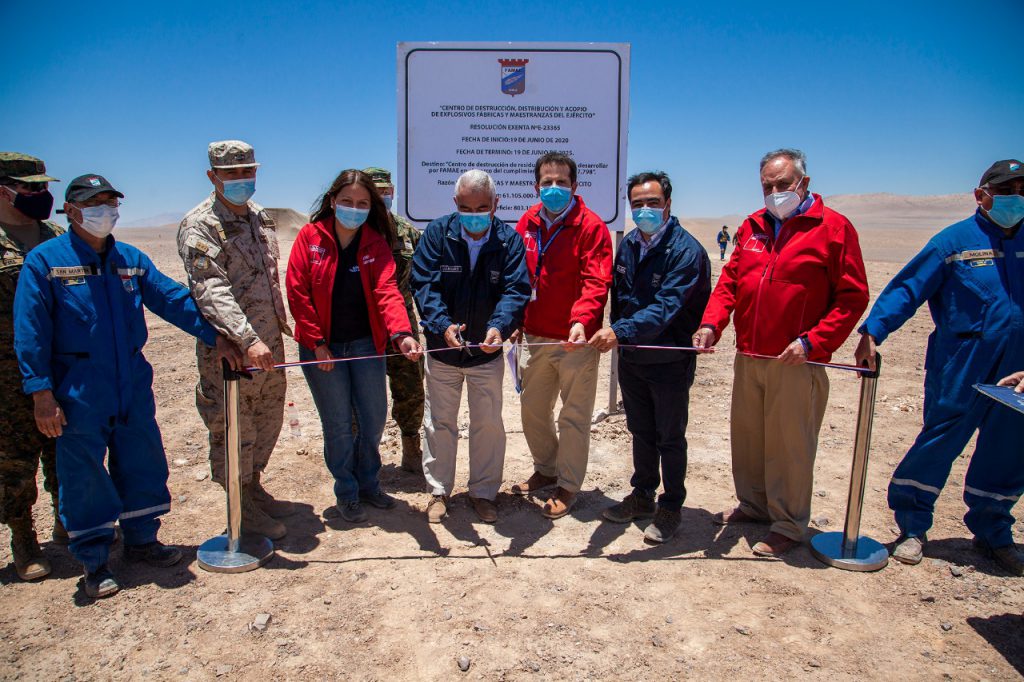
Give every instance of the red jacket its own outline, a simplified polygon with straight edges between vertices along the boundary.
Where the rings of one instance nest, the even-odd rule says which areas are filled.
[[[319,339],[330,340],[332,293],[338,261],[337,241],[333,233],[333,220],[307,224],[299,231],[291,251],[287,268],[286,283],[289,306],[295,321],[294,339],[305,347],[313,349]],[[410,333],[412,328],[403,299],[397,288],[395,273],[396,268],[391,249],[380,233],[363,226],[357,256],[373,339],[378,353],[384,353],[389,338],[400,333]]]
[[[524,241],[527,268],[531,283],[536,292],[536,300],[531,300],[526,309],[523,327],[527,333],[557,339],[567,339],[572,324],[579,322],[584,325],[588,339],[602,327],[612,268],[612,244],[608,228],[598,216],[587,208],[580,196],[575,196],[576,204],[564,220],[564,228],[555,238],[543,256],[539,282],[535,276],[539,249],[538,242],[547,243],[550,235],[541,216],[542,204],[533,205],[519,220],[516,229]]]
[[[736,342],[738,351],[777,356],[793,341],[805,334],[811,345],[810,360],[828,361],[853,330],[869,301],[867,281],[857,234],[851,223],[842,215],[824,206],[821,196],[815,194],[813,203],[805,213],[790,218],[780,228],[778,242],[774,237],[772,222],[764,209],[749,216],[737,231],[737,247],[724,267],[704,314],[701,324],[715,327],[717,339],[728,324],[730,315],[735,311]]]

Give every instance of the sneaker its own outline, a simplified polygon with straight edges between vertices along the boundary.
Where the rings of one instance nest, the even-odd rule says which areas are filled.
[[[433,495],[427,507],[428,523],[439,523],[447,514],[447,497],[442,495]]]
[[[555,486],[557,483],[557,477],[545,476],[539,472],[535,472],[526,482],[512,485],[510,490],[512,494],[523,496],[535,493],[542,490]]]
[[[987,543],[975,537],[974,544],[975,549],[985,556],[993,560],[1002,568],[1011,574],[1017,576],[1024,576],[1024,560],[1013,543],[1002,547],[994,548]]]
[[[95,599],[108,597],[118,592],[122,588],[114,575],[105,564],[104,565],[95,572],[91,574],[86,570],[84,584],[86,594],[91,598]]]
[[[654,517],[657,509],[654,497],[646,497],[634,491],[625,497],[621,502],[606,509],[602,512],[602,516],[607,520],[617,523],[627,523],[633,520]]]
[[[341,518],[347,522],[352,523],[361,523],[366,521],[368,517],[359,500],[345,503],[338,505]]]
[[[892,558],[902,563],[910,565],[917,565],[922,561],[923,557],[924,537],[909,537],[901,535],[897,540],[893,550],[891,554]]]
[[[482,498],[471,497],[471,503],[477,515],[482,522],[487,523],[495,523],[498,517],[497,508],[493,501]]]
[[[391,509],[395,507],[397,503],[394,498],[378,490],[377,492],[370,494],[360,494],[360,501],[379,509]]]
[[[165,545],[157,541],[141,545],[124,545],[124,558],[130,562],[143,562],[156,567],[167,567],[177,564],[182,558],[182,552],[179,547]]]
[[[644,536],[647,541],[658,544],[663,543],[670,539],[676,532],[681,522],[681,512],[658,507],[652,523],[648,525],[645,531]]]
[[[770,531],[764,538],[752,547],[752,551],[756,556],[769,557],[779,557],[794,547],[800,544],[800,541],[790,538],[774,531]]]

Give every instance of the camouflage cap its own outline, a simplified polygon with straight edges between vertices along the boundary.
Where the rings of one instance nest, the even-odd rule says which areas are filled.
[[[391,172],[386,169],[377,167],[364,168],[362,172],[370,176],[376,187],[389,187],[393,186],[391,178]]]
[[[0,180],[12,180],[29,183],[34,182],[60,182],[57,178],[46,175],[45,162],[35,157],[24,154],[12,152],[0,152]]]
[[[254,150],[252,146],[242,141],[236,140],[211,142],[208,148],[209,161],[212,168],[219,169],[250,167],[256,167],[260,165],[255,161]]]

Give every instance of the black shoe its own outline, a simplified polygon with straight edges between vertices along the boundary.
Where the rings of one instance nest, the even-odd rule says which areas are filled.
[[[618,523],[627,523],[635,519],[650,518],[654,516],[656,511],[656,504],[654,499],[645,497],[634,491],[625,497],[621,502],[606,509],[602,512],[602,516],[607,520]]]
[[[359,500],[354,502],[343,503],[338,505],[338,509],[343,520],[350,523],[361,523],[366,521],[368,517]]]
[[[678,528],[681,522],[681,511],[672,511],[659,507],[655,515],[652,523],[646,528],[644,536],[647,541],[660,544],[665,542],[671,538]]]
[[[119,591],[121,587],[113,573],[109,569],[106,564],[93,573],[85,572],[85,592],[89,597],[94,599],[103,598],[111,596]]]
[[[392,497],[378,490],[375,494],[360,494],[360,501],[379,509],[392,509],[397,505],[396,500]]]
[[[993,560],[1002,568],[1011,574],[1017,576],[1024,576],[1024,560],[1013,543],[1005,546],[996,548],[992,547],[985,541],[975,538],[973,542],[975,549],[985,556]]]
[[[158,541],[141,545],[124,545],[124,556],[128,562],[143,562],[156,567],[168,567],[176,564],[182,559],[182,551],[177,547],[164,545]]]

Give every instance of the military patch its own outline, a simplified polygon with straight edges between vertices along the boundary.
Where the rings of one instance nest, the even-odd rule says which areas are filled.
[[[24,263],[24,258],[18,251],[5,251],[2,258],[4,265],[16,265]]]
[[[62,285],[67,286],[81,285],[85,283],[85,277],[64,277],[60,279]]]
[[[59,279],[63,280],[83,278],[95,274],[93,266],[65,266],[63,267],[52,267],[48,275],[48,279]]]
[[[194,257],[193,262],[193,267],[200,270],[204,270],[209,267],[209,258],[204,255],[199,255]]]
[[[190,234],[185,241],[186,246],[195,250],[212,258],[216,258],[221,253],[221,247],[218,246],[196,234]]]

